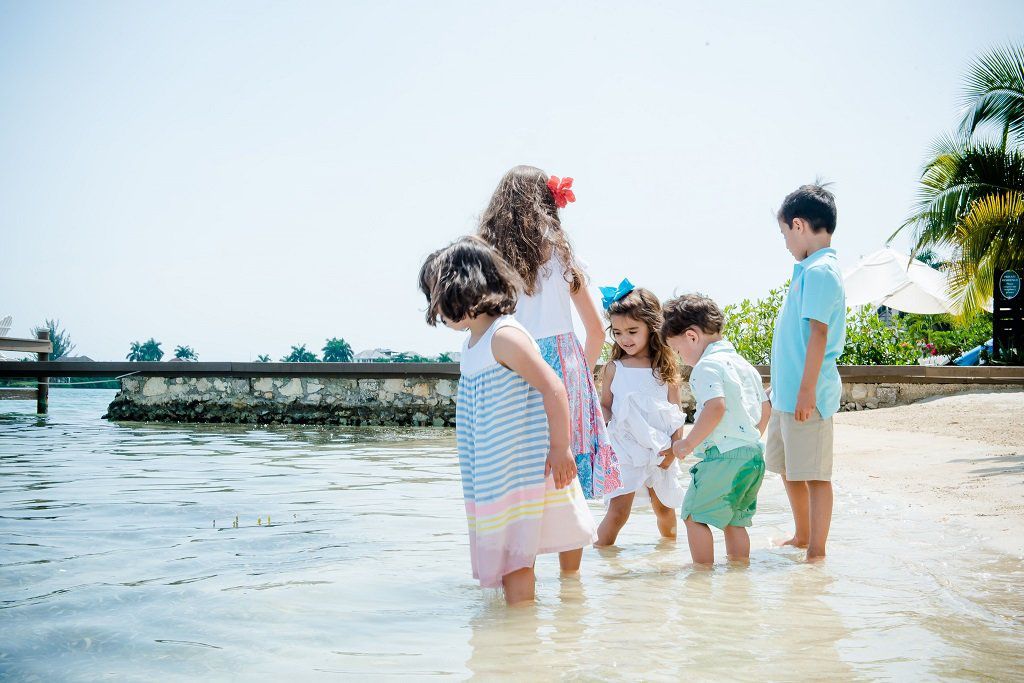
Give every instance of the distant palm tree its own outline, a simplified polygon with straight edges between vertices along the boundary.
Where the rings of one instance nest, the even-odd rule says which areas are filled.
[[[281,359],[281,362],[319,362],[320,359],[312,352],[308,351],[305,344],[298,346],[292,346],[289,354]]]
[[[324,362],[352,362],[353,358],[353,351],[350,345],[342,338],[330,338],[326,343],[322,350],[324,355],[323,358]]]
[[[198,360],[198,356],[192,348],[191,346],[180,345],[175,348],[175,357],[184,360]]]
[[[257,355],[256,362],[262,363],[266,363],[271,362],[271,358],[270,356],[265,354]]]
[[[437,362],[442,363],[448,363],[453,362],[453,360],[450,352],[441,352],[437,357]]]
[[[911,216],[897,232],[911,228],[916,252],[933,247],[948,248],[952,253],[948,267],[952,292],[967,315],[976,312],[992,297],[996,272],[1008,265],[1024,261],[1024,129],[1024,47],[997,48],[979,57],[969,68],[965,93],[966,111],[958,134],[941,138],[936,142],[922,175],[917,204]],[[982,133],[994,129],[998,130],[998,139],[993,141]]]
[[[134,342],[131,343],[130,352],[126,357],[129,361],[143,362],[150,361],[160,361],[164,353],[160,347],[160,343],[151,338],[144,343]]]

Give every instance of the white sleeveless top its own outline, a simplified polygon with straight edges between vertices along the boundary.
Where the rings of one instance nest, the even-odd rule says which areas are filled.
[[[563,262],[556,256],[551,257],[539,270],[534,295],[520,294],[514,316],[536,340],[573,332],[571,306],[570,283],[565,279]]]
[[[513,327],[521,330],[529,337],[535,348],[540,349],[527,329],[510,315],[504,315],[497,318],[483,335],[477,341],[471,348],[469,344],[469,337],[463,344],[460,360],[460,370],[462,375],[474,375],[498,365],[491,348],[491,343],[494,333],[503,327]]]
[[[655,377],[653,369],[648,367],[634,368],[624,366],[620,360],[614,361],[615,373],[610,387],[613,396],[612,415],[622,413],[621,407],[630,394],[639,393],[663,401],[668,401],[668,385],[662,383]]]

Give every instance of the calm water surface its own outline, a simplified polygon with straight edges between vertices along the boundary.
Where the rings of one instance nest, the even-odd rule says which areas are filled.
[[[635,514],[614,551],[586,551],[581,579],[559,579],[554,556],[539,559],[538,606],[509,612],[496,593],[481,591],[472,580],[452,432],[111,424],[99,418],[114,391],[54,390],[50,416],[37,419],[29,402],[0,403],[0,677],[13,680],[245,680],[396,677],[697,680],[888,679],[1010,679],[1024,677],[1024,567],[1020,561],[982,551],[959,530],[936,527],[895,503],[884,509],[840,488],[828,562],[806,566],[795,551],[770,548],[769,539],[786,533],[788,516],[780,481],[766,480],[754,528],[751,566],[692,572],[685,544],[659,542],[651,513]]]

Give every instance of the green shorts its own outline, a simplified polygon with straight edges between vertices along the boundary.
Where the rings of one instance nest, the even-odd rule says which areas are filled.
[[[761,446],[745,446],[722,453],[714,446],[706,451],[703,459],[690,469],[692,479],[683,501],[681,514],[682,520],[691,517],[695,521],[723,529],[727,526],[750,527],[756,508],[756,499],[766,469]]]

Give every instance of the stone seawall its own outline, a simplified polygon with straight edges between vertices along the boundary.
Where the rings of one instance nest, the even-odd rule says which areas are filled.
[[[314,375],[261,377],[127,377],[121,380],[122,387],[109,407],[106,417],[113,420],[144,421],[281,424],[321,424],[363,426],[454,426],[457,379],[410,375],[396,377],[319,377]],[[844,381],[841,410],[863,410],[907,404],[931,397],[975,391],[1023,391],[1024,384],[1006,384]],[[684,408],[692,419],[695,405],[685,381],[682,393]]]
[[[278,377],[245,378],[219,377],[129,377],[121,380],[122,386],[104,417],[113,420],[230,423],[288,424],[292,423],[367,426],[454,426],[457,380],[419,377],[388,378]]]

